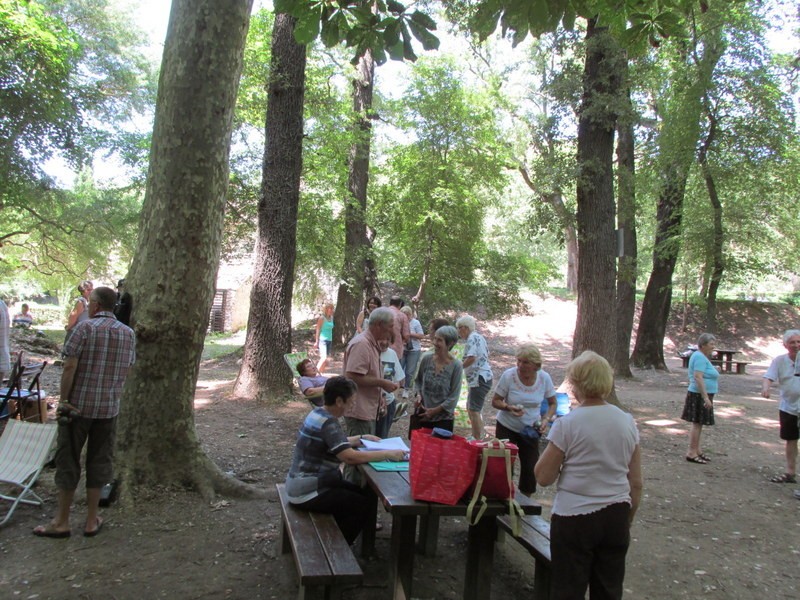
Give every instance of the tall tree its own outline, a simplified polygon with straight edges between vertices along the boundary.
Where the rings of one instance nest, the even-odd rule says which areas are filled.
[[[578,130],[577,224],[579,254],[578,277],[577,319],[573,344],[573,357],[589,348],[612,360],[615,355],[616,321],[613,312],[616,301],[615,203],[613,185],[613,156],[616,122],[622,103],[626,58],[619,45],[607,29],[598,27],[595,19],[590,19],[587,24],[584,87]],[[604,312],[607,318],[597,319]]]
[[[622,254],[618,261],[616,288],[617,299],[616,310],[616,349],[614,363],[615,372],[618,377],[632,377],[629,360],[631,336],[633,327],[636,304],[637,261],[638,253],[636,215],[634,113],[630,95],[630,83],[626,75],[627,83],[623,101],[624,107],[617,124],[617,225],[623,237]],[[627,62],[624,66],[627,75]]]
[[[372,254],[372,241],[368,233],[367,220],[367,201],[372,133],[372,112],[375,65],[371,50],[367,50],[358,60],[355,76],[352,81],[353,121],[353,137],[348,157],[348,196],[345,201],[345,233],[344,258],[335,310],[334,343],[341,345],[346,344],[356,330],[356,318],[366,296],[376,293],[375,263]]]
[[[666,369],[663,350],[663,343],[672,300],[672,279],[680,249],[683,204],[687,180],[695,159],[695,149],[701,133],[702,101],[713,83],[712,76],[717,64],[725,49],[725,43],[723,34],[725,7],[710,8],[698,21],[699,28],[695,29],[690,51],[678,50],[679,60],[664,111],[659,142],[659,167],[662,174],[662,182],[658,197],[656,234],[653,250],[653,267],[644,296],[634,350],[630,360],[637,366]]]
[[[273,28],[271,69],[268,86],[269,91],[266,121],[266,140],[258,215],[259,220],[258,237],[246,343],[242,365],[234,389],[235,395],[260,398],[288,391],[289,378],[281,354],[291,352],[291,306],[296,250],[296,228],[302,167],[303,111],[305,84],[306,46],[298,43],[293,35],[298,19],[285,13],[277,13]]]
[[[118,471],[125,484],[132,487],[159,484],[187,484],[209,497],[216,491],[235,491],[244,485],[226,477],[202,451],[195,431],[193,401],[221,246],[231,129],[252,0],[219,3],[215,0],[174,0],[168,26],[159,84],[147,186],[137,250],[127,283],[135,299],[134,319],[137,338],[137,362],[124,388],[118,438]],[[154,399],[158,399],[158,409],[153,408]]]

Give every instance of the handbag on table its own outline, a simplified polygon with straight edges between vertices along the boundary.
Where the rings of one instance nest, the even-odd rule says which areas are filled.
[[[462,436],[453,435],[448,439],[433,436],[431,429],[417,429],[412,432],[409,472],[412,496],[416,500],[426,501],[454,505],[462,498],[475,478],[478,453]]]

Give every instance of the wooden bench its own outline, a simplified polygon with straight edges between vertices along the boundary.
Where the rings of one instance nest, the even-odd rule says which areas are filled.
[[[344,587],[350,585],[363,583],[363,573],[351,549],[332,516],[327,514],[315,513],[297,509],[289,503],[284,484],[277,484],[282,516],[282,530],[281,551],[284,555],[292,551],[299,580],[298,600],[313,599],[326,600],[340,598]]]
[[[502,516],[497,518],[498,529],[507,533],[529,552],[535,558],[534,591],[533,596],[534,600],[548,600],[550,596],[551,572],[550,532],[550,523],[539,516],[523,516],[519,535],[514,535],[514,530],[512,518],[508,516]]]

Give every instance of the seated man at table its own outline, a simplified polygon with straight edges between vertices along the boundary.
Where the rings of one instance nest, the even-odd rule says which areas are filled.
[[[21,312],[14,315],[13,320],[13,326],[23,328],[30,328],[34,320],[33,314],[29,311],[29,306],[26,302],[21,305]]]
[[[352,544],[365,525],[369,500],[364,489],[343,479],[340,464],[355,465],[378,461],[403,461],[404,455],[403,450],[358,451],[354,449],[362,446],[362,439],[377,441],[381,438],[371,435],[356,435],[347,437],[339,422],[344,413],[348,403],[352,402],[357,390],[356,384],[346,377],[336,376],[325,382],[323,394],[324,405],[313,409],[304,420],[298,435],[291,466],[286,481],[286,489],[290,502],[299,508],[310,511],[331,514],[334,518],[348,543]]]
[[[300,376],[298,382],[301,391],[308,400],[317,406],[323,406],[322,396],[325,383],[328,381],[328,377],[324,376],[319,373],[315,364],[311,359],[306,358],[298,364],[296,368]]]

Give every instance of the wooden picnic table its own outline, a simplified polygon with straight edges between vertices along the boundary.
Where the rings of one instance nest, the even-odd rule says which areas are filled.
[[[366,557],[374,554],[375,534],[375,524],[377,520],[377,499],[392,516],[390,554],[389,597],[395,600],[409,600],[412,596],[413,567],[417,521],[420,520],[420,538],[416,550],[430,555],[435,552],[439,518],[443,516],[466,517],[467,502],[462,501],[453,506],[419,501],[412,499],[408,472],[391,472],[377,471],[368,465],[360,465],[360,469],[376,502],[370,502],[371,514],[362,536],[362,552]],[[486,511],[477,524],[468,526],[468,540],[464,587],[462,597],[466,600],[489,600],[490,594],[494,549],[497,536],[497,517],[507,513],[508,502],[490,501]],[[516,499],[526,515],[541,515],[541,506],[525,496],[518,494]]]

